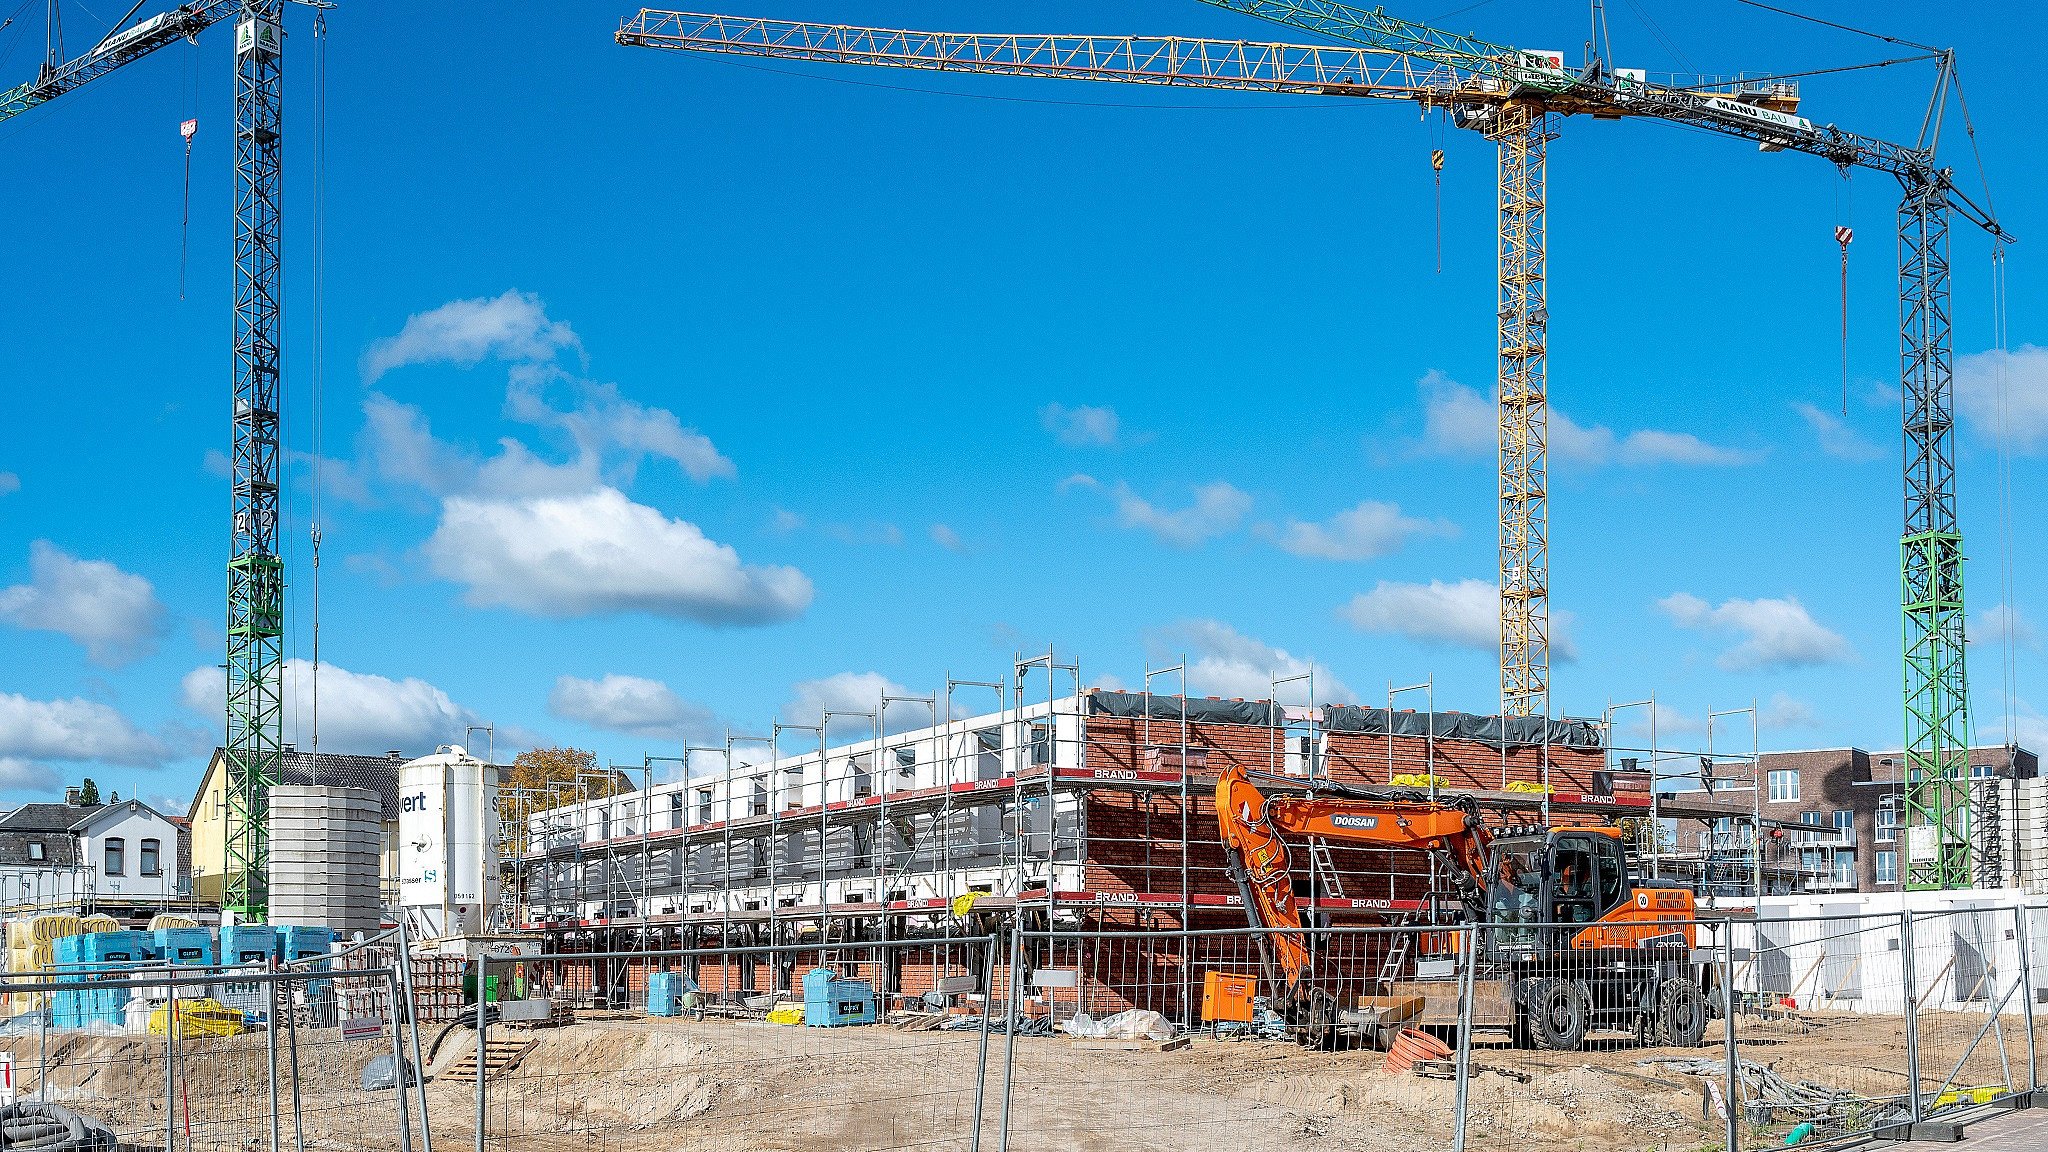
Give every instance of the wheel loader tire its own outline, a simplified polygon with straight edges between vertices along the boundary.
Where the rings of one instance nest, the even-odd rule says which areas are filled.
[[[1561,1051],[1576,1051],[1582,1046],[1588,1023],[1588,1006],[1578,987],[1568,980],[1546,978],[1533,981],[1525,1008],[1528,1037],[1533,1047]]]
[[[1697,1047],[1703,1041],[1708,1017],[1708,1009],[1704,994],[1697,984],[1683,977],[1664,981],[1658,992],[1655,1019],[1656,1041],[1663,1046],[1685,1048]]]

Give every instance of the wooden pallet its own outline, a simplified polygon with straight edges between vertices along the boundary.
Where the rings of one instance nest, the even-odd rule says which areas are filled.
[[[486,1079],[495,1079],[514,1069],[539,1042],[531,1039],[495,1039],[487,1037],[485,1043]],[[476,1054],[472,1045],[459,1057],[436,1076],[435,1080],[476,1080]]]

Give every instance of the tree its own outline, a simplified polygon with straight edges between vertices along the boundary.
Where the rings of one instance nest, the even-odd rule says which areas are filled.
[[[88,806],[97,806],[100,802],[100,795],[98,786],[92,778],[87,777],[82,780],[80,791],[81,804]]]
[[[501,771],[499,781],[500,814],[518,850],[523,852],[528,818],[535,813],[588,798],[600,798],[631,790],[623,774],[598,770],[594,752],[570,747],[548,747],[529,750],[518,755],[510,766]],[[577,788],[579,778],[585,783]]]

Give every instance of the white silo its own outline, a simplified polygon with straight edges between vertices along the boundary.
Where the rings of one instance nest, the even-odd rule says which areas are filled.
[[[482,934],[488,929],[489,911],[498,899],[499,831],[497,767],[472,757],[461,746],[447,746],[431,755],[410,761],[399,768],[400,803],[398,868],[401,905],[423,938]]]

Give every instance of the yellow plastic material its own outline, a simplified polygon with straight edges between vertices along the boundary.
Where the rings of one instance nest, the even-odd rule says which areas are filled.
[[[1444,778],[1427,773],[1404,773],[1393,776],[1390,781],[1390,785],[1394,786],[1424,788],[1436,787],[1440,788],[1446,785]]]
[[[1981,1104],[1987,1103],[1996,1098],[2007,1094],[2008,1089],[2002,1086],[1985,1086],[1983,1087],[1959,1088],[1950,1090],[1937,1097],[1934,1106],[1941,1107],[1962,1102]]]
[[[1539,783],[1523,781],[1511,781],[1505,787],[1505,791],[1515,793],[1544,794],[1556,792],[1556,787]]]
[[[177,1002],[176,1010],[178,1038],[198,1036],[233,1036],[242,1034],[246,1030],[242,1011],[225,1007],[211,998]],[[164,1036],[170,1032],[172,1008],[168,1005],[151,1011],[147,1028],[151,1035]]]
[[[804,1010],[802,1004],[783,1002],[775,1006],[766,1017],[768,1023],[784,1025],[802,1025],[804,1021]]]
[[[122,931],[122,924],[113,917],[105,914],[93,914],[80,919],[78,923],[78,934],[91,934]]]
[[[969,892],[954,897],[951,902],[951,911],[954,916],[961,917],[967,916],[982,893],[976,892]]]
[[[148,925],[148,931],[177,928],[195,928],[200,926],[196,920],[187,916],[171,913],[159,913],[152,918]]]

